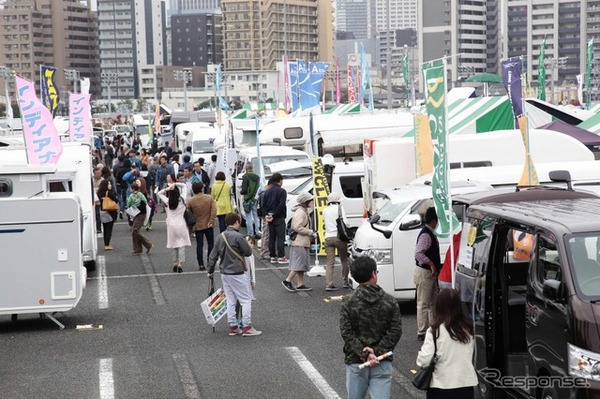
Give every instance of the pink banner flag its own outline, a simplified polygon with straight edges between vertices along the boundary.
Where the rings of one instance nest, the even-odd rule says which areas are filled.
[[[340,82],[339,62],[340,61],[336,61],[336,104],[339,105],[340,105],[341,101]]]
[[[79,142],[90,143],[91,141],[92,124],[91,119],[90,94],[83,94],[71,93],[69,97],[69,121],[70,141],[75,142]]]
[[[41,102],[36,96],[34,83],[16,75],[17,94],[18,104],[20,109],[22,121],[24,138],[27,149],[28,164],[56,164],[62,153],[62,143],[53,122],[52,114]]]

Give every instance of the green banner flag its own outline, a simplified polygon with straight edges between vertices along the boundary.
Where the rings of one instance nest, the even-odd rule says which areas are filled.
[[[404,54],[403,65],[403,74],[405,86],[406,98],[406,108],[409,108],[409,71],[408,54]]]
[[[591,102],[591,75],[592,71],[593,53],[594,52],[593,47],[593,37],[588,43],[587,49],[586,72],[586,109],[589,110]]]
[[[538,82],[537,99],[545,101],[546,99],[546,95],[545,84],[546,79],[545,60],[545,48],[546,42],[544,37],[540,50],[540,53],[538,61]],[[551,100],[554,101],[554,99]]]
[[[434,146],[434,171],[432,181],[432,192],[434,204],[439,221],[436,233],[442,237],[447,237],[459,223],[453,213],[451,203],[449,179],[447,112],[446,93],[446,60],[423,65],[423,72],[426,91],[426,108],[429,119],[430,130]]]

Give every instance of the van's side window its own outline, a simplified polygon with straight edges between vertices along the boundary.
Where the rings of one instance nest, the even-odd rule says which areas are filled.
[[[433,199],[427,199],[421,201],[413,207],[411,211],[411,215],[420,215],[420,216],[424,223],[426,210],[430,207],[433,207],[434,205]]]
[[[340,183],[343,195],[347,198],[363,198],[361,180],[361,176],[340,176]]]
[[[547,280],[555,280],[562,281],[561,263],[556,244],[553,240],[545,236],[540,236],[538,240],[537,257],[537,277],[539,282],[543,284]]]

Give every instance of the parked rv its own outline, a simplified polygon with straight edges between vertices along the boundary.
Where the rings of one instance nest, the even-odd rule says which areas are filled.
[[[199,131],[203,129],[207,129],[212,128],[213,124],[206,122],[187,122],[178,124],[175,128],[175,139],[179,150],[185,151],[186,147],[192,145],[193,138],[194,132]]]
[[[467,211],[457,265],[456,283],[474,325],[477,346],[475,364],[478,371],[480,392],[484,398],[518,397],[523,398],[600,398],[600,199],[593,194],[553,188],[517,191],[512,193],[486,196],[472,202]]]
[[[52,193],[48,192],[49,179],[56,174],[56,166],[17,165],[0,167],[0,263],[2,267],[0,273],[0,315],[11,315],[14,322],[19,314],[31,313],[43,315],[52,320],[63,330],[64,326],[53,316],[58,312],[64,312],[74,308],[82,297],[82,292],[86,284],[86,271],[83,266],[82,249],[82,209],[79,197],[71,192]]]
[[[433,206],[432,189],[430,185],[408,185],[396,189],[383,191],[378,194],[387,200],[380,210],[368,220],[364,220],[356,232],[351,251],[351,258],[367,255],[374,257],[377,261],[379,273],[379,285],[386,291],[401,301],[411,301],[415,299],[415,287],[412,276],[415,263],[413,254],[416,242],[424,217],[426,209]],[[472,182],[456,181],[451,184],[451,195],[492,190],[491,185]],[[449,244],[449,239],[440,239],[440,257],[443,259]],[[461,220],[462,204],[453,206],[454,211]]]
[[[47,176],[45,190],[49,192],[72,192],[78,196],[81,204],[83,219],[83,263],[90,272],[96,268],[97,242],[94,200],[94,195],[91,175],[92,171],[92,165],[89,144],[64,142],[63,147],[63,152],[56,166],[56,171]],[[0,163],[3,167],[12,165],[21,166],[27,165],[26,151],[23,146],[10,146],[0,148]]]

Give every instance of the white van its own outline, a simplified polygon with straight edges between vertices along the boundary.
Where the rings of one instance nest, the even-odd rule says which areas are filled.
[[[199,128],[188,134],[188,141],[186,141],[186,146],[192,146],[192,163],[202,157],[205,161],[210,162],[211,156],[215,154],[214,143],[219,134],[219,129],[216,127],[208,127],[204,128]]]
[[[351,258],[367,255],[374,257],[378,265],[378,284],[386,291],[401,301],[410,301],[415,299],[416,289],[413,280],[413,270],[415,266],[414,251],[417,238],[421,228],[426,208],[433,206],[432,189],[431,185],[408,185],[400,188],[379,192],[379,196],[387,200],[380,210],[368,220],[363,221],[356,232],[351,249]],[[452,195],[491,190],[491,185],[471,182],[453,182],[451,191]],[[449,243],[449,239],[440,239],[440,254],[443,262]],[[454,210],[461,221],[462,206],[455,206]]]
[[[312,163],[310,158],[306,152],[287,147],[273,146],[260,146],[261,157],[264,173],[264,185],[273,174],[277,171],[283,175],[283,187],[289,193],[312,176]],[[259,165],[256,147],[247,147],[238,151],[238,158],[239,172],[237,177],[235,194],[238,211],[245,218],[242,203],[243,197],[240,193],[245,168],[248,163],[252,163],[254,172],[259,174]]]
[[[186,147],[192,145],[192,139],[194,132],[198,131],[201,129],[211,128],[214,124],[207,122],[187,122],[185,123],[180,123],[175,126],[175,137],[177,148],[185,152]]]
[[[93,187],[92,180],[92,164],[89,144],[65,142],[63,146],[63,152],[56,166],[56,171],[47,177],[47,192],[73,192],[80,198],[83,218],[83,258],[84,264],[89,271],[94,271],[97,253],[97,242]],[[24,146],[9,146],[0,148],[0,165],[27,165],[26,152]]]

